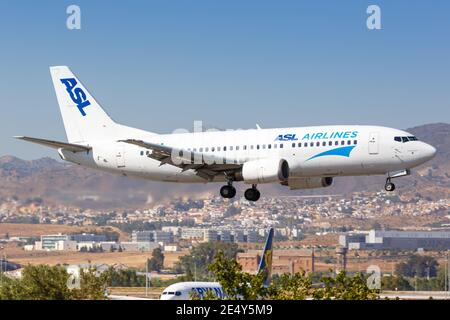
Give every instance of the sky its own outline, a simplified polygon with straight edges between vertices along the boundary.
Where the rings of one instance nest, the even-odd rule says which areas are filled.
[[[191,129],[194,121],[201,120],[208,126],[225,129],[252,128],[257,122],[262,128],[338,124],[369,124],[389,126],[402,129],[429,123],[450,122],[450,2],[445,0],[345,1],[332,0],[294,1],[235,0],[109,1],[25,1],[3,1],[0,13],[0,155],[14,155],[28,160],[46,156],[58,157],[54,150],[12,139],[15,134],[67,141],[48,69],[50,65],[68,65],[108,113],[119,123],[159,133],[169,133],[178,128]],[[66,8],[73,3],[81,8],[81,30],[68,30]],[[366,25],[368,5],[377,4],[381,11],[381,30],[369,30]]]

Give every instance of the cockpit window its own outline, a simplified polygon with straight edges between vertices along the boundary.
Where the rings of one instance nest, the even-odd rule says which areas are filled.
[[[413,136],[403,136],[399,137],[401,136],[398,136],[394,137],[394,139],[395,141],[405,143],[411,141],[418,141],[417,137]]]

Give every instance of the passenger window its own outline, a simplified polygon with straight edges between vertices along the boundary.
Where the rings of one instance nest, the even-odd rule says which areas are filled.
[[[335,141],[335,142],[336,147],[339,143],[338,141]]]
[[[271,149],[271,144],[268,144],[268,149]]]
[[[231,151],[233,151],[233,146],[230,146],[229,149]]]
[[[322,146],[326,146],[326,141],[323,141]]]
[[[332,141],[329,141],[328,145],[331,146],[332,146]]]
[[[258,145],[256,145],[256,149],[258,149],[259,151],[260,146]]]
[[[281,142],[279,148],[283,148],[283,144]]]
[[[220,151],[221,149],[221,147],[217,147],[217,151]]]
[[[200,148],[199,151],[202,152],[203,152],[203,148]]]
[[[205,149],[205,152],[208,152],[209,150],[209,148],[207,146]]]
[[[252,145],[250,145],[250,149],[253,150],[254,148],[254,146]]]
[[[304,147],[308,147],[308,143],[304,143]]]
[[[345,141],[343,139],[341,142],[341,145],[344,145],[345,143]]]
[[[350,145],[351,144],[351,140],[348,140],[347,143],[347,145]]]
[[[225,145],[223,148],[223,151],[226,151],[227,149]]]
[[[295,148],[296,144],[294,143],[292,143],[292,147]]]
[[[298,143],[298,147],[301,147],[301,143]]]
[[[195,152],[198,150],[195,148],[192,150]]]
[[[247,145],[244,145],[243,148],[243,150],[247,150]]]
[[[266,145],[264,143],[262,146],[262,149],[265,149]]]
[[[317,147],[320,146],[320,142],[316,142],[316,145]]]
[[[144,155],[144,151],[140,151],[140,155],[143,156]]]
[[[212,146],[211,151],[214,152],[215,150],[214,146],[213,148]]]
[[[238,151],[239,150],[239,146],[236,146],[235,150]]]
[[[277,148],[277,144],[274,144],[274,148],[276,149]]]
[[[356,145],[357,144],[357,140],[354,140],[354,144]]]
[[[312,141],[310,144],[310,147],[313,147],[314,145],[314,143]]]

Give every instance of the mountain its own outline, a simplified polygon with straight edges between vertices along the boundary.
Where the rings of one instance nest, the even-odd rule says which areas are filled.
[[[21,200],[32,198],[40,198],[47,204],[63,204],[72,205],[84,208],[104,208],[141,207],[147,203],[182,197],[202,198],[218,194],[219,184],[180,184],[155,182],[109,174],[48,158],[44,158],[28,161],[11,156],[2,156],[0,160],[0,199],[14,196]],[[437,155],[433,160],[413,170],[412,175],[395,181],[399,192],[413,195],[419,193],[424,196],[436,199],[450,197],[450,124],[444,123],[435,123],[411,128],[406,130],[422,140],[431,144],[437,148]],[[324,189],[290,191],[286,188],[275,184],[259,186],[263,195],[298,195],[321,194],[348,194],[355,191],[376,191],[383,190],[385,176],[372,176],[370,177],[345,177],[336,178],[332,187]],[[246,187],[240,182],[236,187],[241,194]]]

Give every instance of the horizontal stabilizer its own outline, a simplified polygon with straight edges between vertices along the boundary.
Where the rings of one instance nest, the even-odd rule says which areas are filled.
[[[43,139],[36,138],[23,136],[14,136],[14,138],[15,138],[42,145],[53,148],[57,149],[61,148],[67,150],[75,152],[89,151],[92,147],[82,145],[56,141]]]

